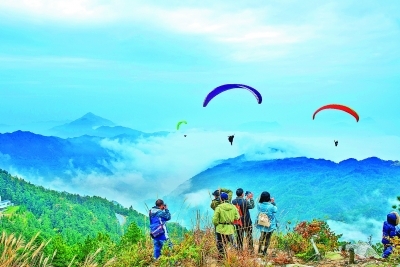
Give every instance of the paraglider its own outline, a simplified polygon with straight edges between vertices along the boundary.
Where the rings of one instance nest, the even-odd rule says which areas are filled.
[[[187,124],[187,121],[183,120],[181,122],[180,120],[177,124],[176,129],[179,130],[182,123],[183,124]],[[186,134],[183,136],[186,137]]]
[[[316,110],[313,115],[313,120],[314,120],[317,113],[323,110],[328,109],[335,109],[343,111],[348,113],[353,116],[356,120],[358,123],[359,119],[359,116],[356,111],[355,111],[349,107],[343,105],[337,104],[330,104],[323,106]]]
[[[232,145],[234,137],[234,135],[230,135],[232,136],[228,136],[228,140],[231,144]]]
[[[176,129],[179,130],[180,129],[180,125],[184,123],[185,124],[187,124],[187,121],[183,120],[181,122],[180,120],[177,124]]]
[[[338,141],[336,140],[334,140],[335,147],[336,146],[338,145]]]
[[[262,97],[260,93],[255,89],[247,85],[239,84],[225,84],[220,86],[219,86],[212,90],[206,97],[203,103],[203,107],[206,107],[211,100],[216,96],[225,91],[232,89],[245,89],[252,93],[255,97],[259,105],[260,104],[262,103]]]

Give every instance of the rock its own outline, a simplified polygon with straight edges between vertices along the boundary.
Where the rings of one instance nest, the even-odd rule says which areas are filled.
[[[359,242],[355,244],[350,244],[346,245],[346,248],[347,252],[350,248],[354,248],[354,251],[357,256],[361,259],[369,258],[372,257],[378,259],[382,258],[377,254],[377,253],[368,243],[364,242]]]

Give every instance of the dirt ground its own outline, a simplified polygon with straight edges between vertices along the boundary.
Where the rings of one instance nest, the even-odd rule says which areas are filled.
[[[382,259],[368,258],[362,258],[355,256],[355,264],[349,264],[349,257],[347,254],[339,252],[331,252],[322,259],[313,261],[305,262],[304,260],[293,257],[292,259],[292,263],[274,263],[274,259],[276,256],[273,250],[270,250],[267,257],[258,256],[254,258],[254,266],[265,266],[276,267],[280,266],[291,267],[329,267],[352,266],[373,267],[382,266],[384,262]],[[211,267],[224,266],[220,263],[219,263],[214,259],[209,259],[211,260],[205,265]],[[393,267],[400,267],[400,265],[393,265]],[[243,262],[243,266],[249,266]],[[241,266],[240,264],[236,266]]]

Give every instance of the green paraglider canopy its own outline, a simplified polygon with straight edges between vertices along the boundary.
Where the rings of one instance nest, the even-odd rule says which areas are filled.
[[[187,124],[187,121],[183,120],[181,122],[180,120],[177,124],[176,129],[179,130],[181,124]]]

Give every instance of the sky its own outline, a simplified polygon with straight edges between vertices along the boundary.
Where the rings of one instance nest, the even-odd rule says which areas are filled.
[[[0,0],[0,95],[2,106],[0,110],[0,124],[18,127],[29,124],[50,122],[55,125],[74,120],[90,112],[124,126],[144,131],[172,130],[178,120],[188,120],[188,127],[207,129],[232,129],[246,122],[276,122],[285,126],[310,127],[312,114],[321,105],[332,103],[340,103],[351,107],[359,113],[361,125],[365,118],[397,130],[400,114],[397,110],[400,96],[400,3],[395,0],[386,0],[384,5],[378,1],[291,1],[285,0],[240,2],[224,1],[183,1],[81,0],[60,1],[52,0]],[[203,99],[213,88],[226,83],[247,84],[257,89],[264,97],[260,106],[248,91],[239,89],[227,91],[213,99],[207,107],[202,107]],[[355,124],[354,118],[339,111],[326,111],[318,115],[318,120]]]
[[[400,142],[400,114],[398,110],[400,98],[400,6],[399,0],[375,1],[258,0],[250,1],[202,1],[68,0],[0,0],[0,131],[4,128],[31,130],[49,128],[75,120],[90,112],[124,126],[147,132],[163,130],[174,131],[178,121],[185,120],[189,123],[181,128],[188,136],[183,143],[181,135],[171,134],[164,138],[148,138],[132,145],[103,139],[101,145],[121,155],[122,161],[111,162],[118,171],[111,177],[95,174],[77,176],[71,184],[55,178],[49,187],[75,193],[103,196],[139,210],[144,210],[143,201],[131,192],[140,191],[143,199],[166,195],[182,183],[220,160],[245,154],[249,160],[303,156],[328,159],[337,162],[350,158],[362,159],[373,156],[388,160],[399,160],[398,149]],[[247,90],[235,89],[219,94],[204,109],[203,100],[212,89],[226,83],[245,84],[257,89],[264,97],[261,105]],[[313,121],[312,114],[318,107],[332,103],[343,104],[356,110],[360,117],[358,124],[348,113],[331,110],[321,111]],[[334,229],[349,229],[347,233],[363,236],[351,225],[332,222]],[[235,133],[234,146],[229,146],[225,136]],[[18,169],[10,169],[10,174],[19,175]],[[27,177],[41,184],[40,177]],[[337,137],[340,141],[337,148],[332,143]],[[271,146],[284,152],[273,152]]]

